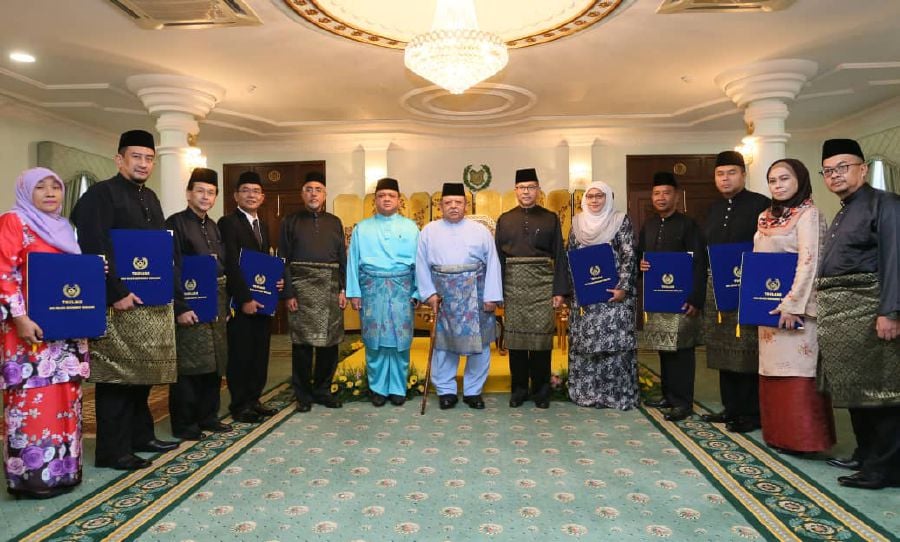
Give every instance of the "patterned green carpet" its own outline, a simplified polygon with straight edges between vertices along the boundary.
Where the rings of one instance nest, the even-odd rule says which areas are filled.
[[[283,385],[270,392],[269,404],[283,410],[262,425],[236,424],[232,432],[171,452],[157,461],[155,469],[124,475],[14,538],[25,540],[279,540],[284,541],[385,540],[542,540],[653,540],[891,540],[899,525],[893,517],[879,525],[750,439],[721,433],[718,427],[695,420],[674,424],[662,422],[656,411],[585,410],[566,402],[554,402],[549,410],[507,408],[507,394],[488,395],[485,412],[463,407],[441,412],[433,404],[424,417],[418,414],[419,400],[397,407],[374,408],[369,403],[353,403],[340,410],[317,408],[306,414],[294,414],[289,391]],[[881,497],[897,500],[900,491],[888,490]]]

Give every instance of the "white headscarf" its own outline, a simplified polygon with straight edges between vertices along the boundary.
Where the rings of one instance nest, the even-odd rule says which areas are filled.
[[[587,199],[583,196],[581,203],[582,213],[576,215],[573,221],[573,231],[576,239],[580,245],[585,246],[608,243],[613,239],[625,218],[625,213],[614,209],[614,194],[612,188],[607,184],[601,181],[595,181],[590,183],[585,192],[585,197],[591,189],[597,189],[606,195],[605,205],[596,213],[592,213],[587,206]]]

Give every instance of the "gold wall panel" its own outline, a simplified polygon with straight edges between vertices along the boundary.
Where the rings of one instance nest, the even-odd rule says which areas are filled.
[[[572,223],[571,194],[566,190],[558,189],[550,192],[547,196],[546,201],[547,201],[546,208],[551,211],[557,214],[559,218],[561,226],[561,231],[564,242],[567,242]]]
[[[410,213],[409,217],[416,222],[420,230],[424,227],[424,225],[431,221],[431,196],[426,192],[417,192],[410,195],[409,200]]]
[[[483,215],[489,216],[496,221],[503,212],[502,199],[502,195],[497,191],[489,189],[478,191],[475,195],[475,213]]]

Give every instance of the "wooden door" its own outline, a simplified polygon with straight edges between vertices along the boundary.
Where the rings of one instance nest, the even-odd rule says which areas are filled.
[[[319,171],[326,174],[325,161],[306,161],[301,162],[252,163],[228,164],[223,165],[224,188],[222,193],[225,213],[233,213],[237,206],[233,195],[240,174],[246,171],[254,171],[259,174],[262,181],[265,199],[258,212],[260,219],[265,223],[273,254],[278,255],[278,246],[280,239],[281,221],[288,215],[301,209],[303,205],[300,190],[300,184],[309,171]],[[280,301],[273,324],[273,333],[288,333],[285,304]]]
[[[710,204],[722,197],[715,187],[714,174],[716,155],[628,155],[626,159],[626,177],[628,200],[628,214],[634,226],[636,238],[645,220],[654,214],[651,202],[652,182],[654,172],[667,171],[674,174],[679,184],[679,194],[677,209],[694,219],[702,227]],[[638,329],[642,328],[643,321],[641,308],[643,307],[642,286],[639,279],[638,284],[637,314],[636,323]]]

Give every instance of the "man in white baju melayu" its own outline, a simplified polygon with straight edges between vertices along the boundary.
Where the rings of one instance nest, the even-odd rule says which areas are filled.
[[[463,400],[470,408],[483,409],[485,405],[481,395],[490,365],[490,344],[495,338],[495,320],[493,312],[502,300],[502,290],[500,266],[493,237],[488,229],[478,223],[465,218],[466,199],[462,183],[444,183],[440,207],[444,218],[426,225],[420,233],[416,263],[416,278],[421,300],[431,306],[438,316],[436,323],[434,353],[430,379],[438,392],[440,409],[452,408],[458,403],[456,376],[460,355],[467,355],[463,383]]]

